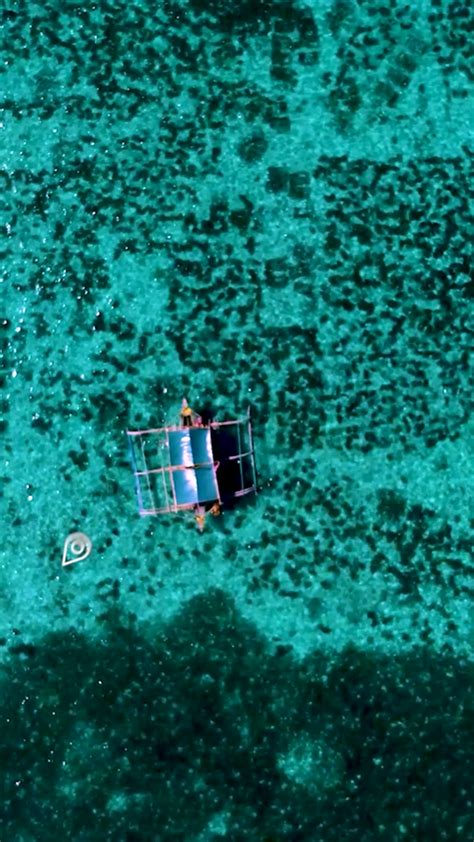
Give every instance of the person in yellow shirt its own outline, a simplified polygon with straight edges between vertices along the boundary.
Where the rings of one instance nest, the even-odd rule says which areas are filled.
[[[201,505],[196,504],[194,507],[194,514],[197,528],[201,532],[203,532],[205,525],[205,507]]]
[[[193,417],[195,414],[191,408],[188,404],[186,399],[183,399],[180,414],[181,426],[185,427],[189,427],[193,426]]]

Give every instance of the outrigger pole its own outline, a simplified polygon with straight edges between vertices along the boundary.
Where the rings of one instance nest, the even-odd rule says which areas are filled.
[[[255,463],[254,452],[253,437],[251,423],[251,405],[248,406],[247,415],[248,431],[249,439],[250,453],[252,466],[254,485],[255,494],[258,494],[257,483],[256,467]]]
[[[135,494],[138,504],[140,513],[144,510],[143,501],[141,491],[140,483],[134,451],[132,443],[130,438],[127,433],[127,439],[130,457],[132,465],[134,478]]]

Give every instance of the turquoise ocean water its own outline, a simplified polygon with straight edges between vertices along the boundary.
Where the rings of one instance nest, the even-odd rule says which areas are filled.
[[[3,493],[0,562],[0,751],[5,790],[0,809],[0,837],[11,842],[47,842],[61,838],[89,842],[329,842],[333,840],[469,840],[474,838],[473,494],[472,339],[473,5],[461,0],[422,0],[418,2],[215,0],[96,2],[8,0],[0,12],[2,53],[0,113]],[[260,494],[197,531],[191,517],[138,518],[124,431],[174,421],[184,395],[196,410],[211,406],[220,421],[252,410]],[[87,560],[62,569],[63,541],[80,529],[94,544]]]

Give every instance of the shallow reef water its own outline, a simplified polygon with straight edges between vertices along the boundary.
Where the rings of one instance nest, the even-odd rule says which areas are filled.
[[[48,842],[62,835],[80,842],[218,842],[331,842],[335,840],[468,840],[474,837],[473,479],[473,102],[473,4],[459,0],[306,0],[210,0],[106,2],[10,0],[0,13],[3,60],[0,111],[1,269],[2,541],[0,551],[0,752],[6,781],[0,816],[5,840]],[[186,517],[138,518],[124,431],[173,422],[183,398],[222,421],[252,410],[259,492],[208,524],[202,536]],[[78,529],[92,538],[92,554],[82,562],[61,568],[64,538]]]

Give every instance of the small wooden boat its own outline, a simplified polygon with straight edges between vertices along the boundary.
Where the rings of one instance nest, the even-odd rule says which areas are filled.
[[[257,492],[256,472],[251,421],[249,408],[246,416],[232,421],[211,422],[204,424],[200,416],[183,400],[180,417],[181,424],[159,428],[126,432],[135,484],[135,492],[140,516],[193,511],[198,528],[202,531],[207,513],[215,515],[220,513],[221,507],[245,495]]]

